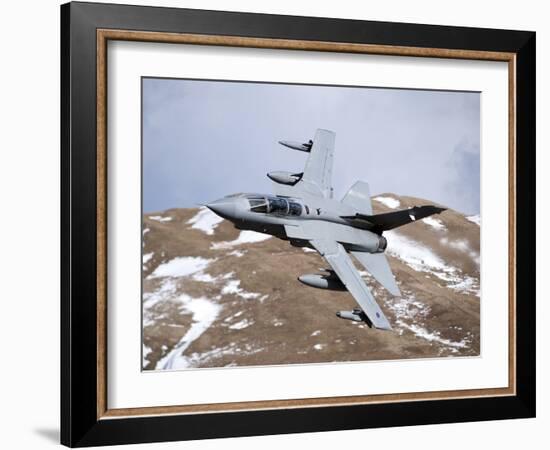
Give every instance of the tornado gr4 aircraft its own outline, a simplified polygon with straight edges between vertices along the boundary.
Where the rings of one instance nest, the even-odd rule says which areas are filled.
[[[331,181],[336,133],[318,128],[313,140],[306,143],[279,141],[283,146],[309,154],[303,173],[273,172],[266,174],[275,184],[275,195],[255,194],[233,194],[205,205],[212,211],[231,222],[239,229],[266,233],[290,242],[293,246],[314,248],[331,267],[322,274],[302,275],[297,279],[308,286],[336,290],[348,290],[360,307],[350,311],[340,311],[335,314],[341,318],[365,323],[370,327],[391,330],[390,324],[354,265],[350,253],[393,295],[400,296],[400,292],[384,253],[388,245],[383,232],[446,210],[432,205],[421,206],[393,212],[373,215],[368,184],[361,181],[356,182],[340,201],[333,199]]]

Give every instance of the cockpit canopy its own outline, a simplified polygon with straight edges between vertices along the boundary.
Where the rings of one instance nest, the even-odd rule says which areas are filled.
[[[298,203],[285,198],[268,196],[256,195],[247,195],[246,197],[250,205],[250,209],[252,212],[272,214],[298,216],[302,214],[302,206]]]

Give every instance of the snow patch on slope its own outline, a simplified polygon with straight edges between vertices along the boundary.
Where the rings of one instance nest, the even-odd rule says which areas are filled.
[[[224,321],[225,322],[229,322],[236,318],[238,318],[240,316],[245,312],[243,311],[238,311],[238,312],[230,316],[225,318]]]
[[[469,255],[475,263],[479,266],[480,262],[480,256],[478,252],[472,250],[467,240],[462,239],[456,240],[449,240],[448,238],[444,238],[440,240],[441,244]]]
[[[146,358],[152,351],[149,347],[144,344],[143,343],[142,358],[142,367],[145,367],[148,363],[147,359]]]
[[[467,347],[468,343],[467,338],[457,342],[446,339],[441,337],[441,334],[437,331],[430,332],[430,331],[416,324],[408,324],[401,320],[397,320],[397,324],[407,329],[413,333],[418,337],[424,339],[428,341],[432,341],[452,348],[455,353],[458,349]]]
[[[469,216],[464,217],[471,222],[472,222],[480,226],[481,219],[479,214],[475,215]]]
[[[260,242],[268,239],[273,236],[266,234],[248,230],[245,230],[240,232],[239,236],[234,240],[232,241],[216,242],[211,245],[211,249],[217,250],[218,249],[225,249],[233,247],[238,245],[254,243]]]
[[[479,287],[477,282],[472,278],[464,274],[457,268],[446,264],[443,260],[429,249],[420,243],[410,239],[394,231],[388,231],[384,233],[388,241],[388,248],[386,252],[402,261],[416,271],[431,274],[448,283],[447,286],[461,292],[473,293],[479,296]],[[462,243],[457,245],[462,248]]]
[[[205,362],[215,359],[220,358],[227,355],[232,355],[236,354],[236,343],[230,343],[232,344],[223,347],[217,348],[201,353],[195,352],[188,356],[181,355],[179,359],[179,363],[181,367],[203,367]]]
[[[247,343],[240,347],[234,342],[233,342],[223,347],[215,348],[202,353],[197,353],[195,352],[188,356],[181,356],[179,363],[181,366],[190,367],[203,367],[210,361],[218,359],[228,355],[251,355],[263,351],[263,348],[256,348],[252,345]],[[225,365],[225,367],[237,365],[233,362]]]
[[[244,291],[240,286],[241,280],[236,280],[230,279],[225,285],[222,289],[221,292],[222,295],[236,295],[242,298],[247,299],[254,299],[259,298],[261,294],[257,293],[249,292]]]
[[[449,284],[448,287],[455,290],[460,292],[471,293],[480,298],[480,289],[478,281],[474,277],[465,276],[462,280],[457,282],[453,284]]]
[[[400,259],[415,270],[425,272],[453,272],[454,269],[446,265],[443,260],[426,247],[417,242],[410,239],[394,231],[386,231],[384,234],[388,241],[388,246],[387,253]]]
[[[160,222],[167,222],[172,220],[172,217],[153,216],[152,216],[149,216],[150,221],[151,220],[154,220]]]
[[[208,235],[213,235],[215,228],[224,220],[222,218],[212,212],[212,211],[205,207],[201,207],[198,213],[185,223],[193,225],[189,228],[201,230],[203,232]]]
[[[193,280],[202,282],[207,283],[214,283],[218,281],[218,277],[214,277],[207,273],[201,271],[196,273],[192,276]]]
[[[383,204],[389,208],[394,209],[400,206],[400,201],[391,197],[381,196],[380,196],[372,198],[378,202]]]
[[[416,337],[443,345],[449,348],[454,354],[461,348],[466,348],[469,343],[467,338],[457,342],[446,339],[442,337],[440,332],[436,330],[431,331],[427,329],[424,321],[430,312],[430,307],[417,299],[412,292],[406,292],[404,296],[394,301],[389,301],[385,302],[386,307],[393,312],[396,320],[395,323],[400,329],[400,335],[405,330],[412,332]]]
[[[156,290],[152,292],[143,294],[144,326],[147,326],[148,322],[148,314],[149,310],[159,302],[169,300],[173,298],[175,294],[177,286],[174,280],[170,278],[165,278]]]
[[[230,329],[240,330],[248,327],[254,323],[253,321],[246,319],[244,319],[240,321],[229,326]]]
[[[188,276],[206,269],[212,261],[211,259],[207,259],[200,257],[178,257],[158,266],[153,273],[149,275],[149,279],[161,277],[179,277]]]
[[[426,305],[415,298],[411,293],[403,294],[403,297],[395,299],[393,302],[386,302],[386,307],[392,311],[397,319],[409,318],[414,319],[427,316],[430,310],[429,306]]]
[[[190,328],[173,349],[168,354],[158,361],[155,369],[162,370],[179,369],[188,367],[188,363],[187,358],[183,357],[185,350],[209,328],[216,319],[222,308],[221,306],[204,297],[194,298],[182,293],[177,300],[182,303],[183,310],[191,313],[193,322]]]
[[[427,218],[422,219],[423,222],[437,230],[443,231],[447,229],[446,228],[445,226],[439,219],[431,217],[427,217]]]

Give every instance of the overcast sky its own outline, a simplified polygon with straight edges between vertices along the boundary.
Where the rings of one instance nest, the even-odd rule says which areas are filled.
[[[303,170],[307,154],[278,145],[278,140],[292,140],[304,142],[312,138],[317,127],[336,131],[336,145],[333,180],[335,198],[341,198],[356,179],[369,182],[372,195],[387,192],[424,198],[468,214],[480,213],[480,94],[476,93],[349,87],[315,86],[144,78],[143,85],[143,211],[150,212],[179,207],[192,207],[237,192],[255,192],[272,193],[271,182],[266,176],[267,172],[279,170],[298,172]]]

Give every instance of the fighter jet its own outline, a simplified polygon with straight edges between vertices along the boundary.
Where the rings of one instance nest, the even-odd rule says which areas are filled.
[[[391,330],[391,325],[356,268],[350,254],[395,297],[401,295],[385,254],[387,243],[384,232],[442,212],[446,209],[432,205],[416,206],[408,209],[379,214],[373,214],[368,183],[357,181],[344,196],[341,201],[334,199],[331,182],[335,143],[335,132],[318,128],[313,139],[305,143],[282,141],[278,142],[288,148],[308,153],[304,171],[299,173],[277,171],[266,174],[274,183],[274,194],[253,194],[243,193],[230,195],[205,205],[215,213],[232,222],[237,229],[266,233],[287,241],[293,246],[313,248],[324,258],[330,267],[321,274],[309,274],[298,277],[299,281],[308,286],[332,290],[348,290],[360,307],[350,311],[337,311],[337,317],[367,324],[371,328]]]

